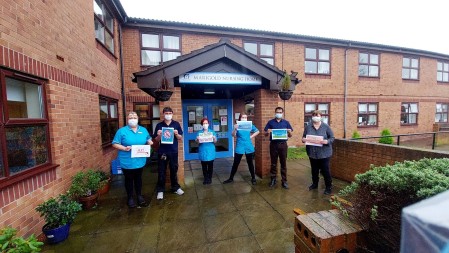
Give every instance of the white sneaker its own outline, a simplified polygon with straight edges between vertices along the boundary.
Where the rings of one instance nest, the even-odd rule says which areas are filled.
[[[162,200],[163,198],[163,192],[158,192],[157,194],[157,198],[158,200]]]
[[[181,188],[177,188],[179,189],[175,192],[177,195],[183,195],[184,193],[184,192]]]

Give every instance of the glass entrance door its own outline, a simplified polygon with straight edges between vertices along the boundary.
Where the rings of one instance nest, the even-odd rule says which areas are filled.
[[[233,153],[233,141],[231,133],[232,131],[232,100],[183,100],[183,116],[184,146],[185,160],[193,160],[198,159],[198,143],[195,141],[198,131],[202,129],[201,120],[205,118],[209,119],[210,124],[209,128],[215,131],[217,135],[216,152],[216,158],[232,157]]]

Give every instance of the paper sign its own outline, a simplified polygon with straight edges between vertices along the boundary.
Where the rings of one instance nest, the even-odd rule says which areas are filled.
[[[189,121],[193,121],[194,123],[195,119],[195,111],[189,111],[188,113]]]
[[[306,135],[306,139],[318,141],[322,141],[323,140],[323,136],[311,135]],[[315,143],[305,142],[305,145],[318,146],[322,147],[323,145],[324,144],[319,144]]]
[[[225,126],[226,124],[227,126],[227,116],[221,116],[221,125]]]
[[[287,140],[288,138],[287,129],[272,129],[272,140]]]
[[[219,114],[220,116],[224,116],[227,115],[227,109],[219,109]]]
[[[193,133],[194,129],[193,131],[193,127],[188,127],[188,133]]]
[[[202,143],[213,142],[213,134],[209,132],[207,133],[206,133],[202,132],[204,133],[199,133],[198,136],[199,143]]]
[[[161,144],[173,144],[174,138],[174,128],[162,127],[161,142]]]
[[[193,125],[193,129],[196,133],[196,131],[199,131],[203,129],[203,126],[200,124],[195,124]]]
[[[151,146],[149,145],[132,145],[131,148],[131,158],[144,157],[150,157],[151,155]]]
[[[237,126],[238,124],[237,130],[250,131],[251,131],[252,127],[252,121],[237,121]]]

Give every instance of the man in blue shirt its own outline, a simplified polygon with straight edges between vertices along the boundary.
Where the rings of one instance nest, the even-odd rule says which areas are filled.
[[[177,176],[178,168],[178,141],[182,139],[183,132],[179,122],[172,120],[173,114],[173,110],[169,107],[163,108],[164,120],[157,124],[154,132],[153,136],[157,142],[160,142],[162,137],[162,128],[173,128],[173,132],[174,136],[172,144],[161,143],[158,152],[158,167],[157,198],[159,200],[163,199],[163,194],[165,190],[166,173],[167,163],[170,168],[170,172],[171,190],[175,193],[179,195],[183,195],[184,191],[180,187]],[[165,134],[171,134],[171,131],[163,134],[165,138],[170,136],[165,136]]]
[[[270,146],[271,168],[270,172],[271,174],[271,181],[269,184],[270,188],[276,185],[277,168],[277,164],[278,156],[280,161],[281,169],[282,188],[288,189],[287,178],[287,169],[286,162],[288,147],[287,143],[287,139],[273,139],[272,129],[286,129],[288,138],[292,136],[292,132],[293,130],[290,124],[287,120],[283,119],[283,108],[278,106],[275,110],[275,118],[268,121],[264,129],[265,135],[266,136],[270,135]]]

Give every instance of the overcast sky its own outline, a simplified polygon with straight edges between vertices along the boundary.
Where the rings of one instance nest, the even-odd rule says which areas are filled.
[[[221,1],[207,0],[120,0],[129,17],[186,22],[190,23],[262,30],[358,41],[419,49],[441,53],[449,55],[449,0],[411,0],[373,0],[369,1],[357,0],[277,0],[273,1],[249,0],[225,0]]]

